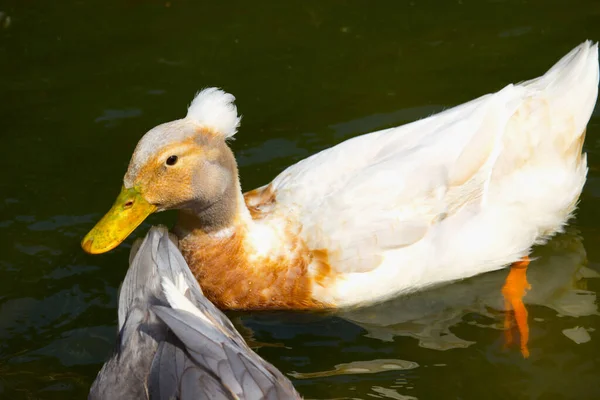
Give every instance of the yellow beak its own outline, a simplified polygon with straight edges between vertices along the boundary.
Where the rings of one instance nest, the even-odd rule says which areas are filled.
[[[126,239],[133,230],[142,223],[147,216],[156,211],[157,207],[147,202],[142,196],[137,188],[133,188],[127,189],[123,187],[113,206],[109,211],[84,238],[81,243],[82,247],[87,253],[94,254],[104,253],[117,247],[122,241]]]

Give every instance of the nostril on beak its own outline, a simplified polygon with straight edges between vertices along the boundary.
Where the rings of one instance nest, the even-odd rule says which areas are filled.
[[[132,200],[127,201],[124,205],[125,210],[126,209],[131,207],[134,203],[134,201]]]

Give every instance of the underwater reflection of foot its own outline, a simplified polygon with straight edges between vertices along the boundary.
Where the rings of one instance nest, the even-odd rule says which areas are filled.
[[[512,322],[511,316],[514,315],[517,329],[519,333],[521,354],[526,358],[529,357],[528,342],[529,337],[528,316],[527,310],[523,302],[523,298],[527,290],[531,289],[531,285],[527,282],[527,268],[530,262],[529,256],[525,256],[519,261],[511,265],[510,271],[505,281],[502,291],[505,303],[505,319],[504,323],[505,333],[505,343],[507,347],[513,343]]]

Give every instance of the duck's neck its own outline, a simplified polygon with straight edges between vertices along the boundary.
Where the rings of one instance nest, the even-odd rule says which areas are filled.
[[[206,207],[194,206],[180,210],[177,223],[174,229],[175,234],[183,241],[195,241],[202,240],[221,239],[238,230],[246,230],[252,221],[244,200],[238,180],[229,186],[218,201]]]

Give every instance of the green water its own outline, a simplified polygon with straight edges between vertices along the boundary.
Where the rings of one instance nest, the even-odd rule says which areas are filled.
[[[414,120],[517,81],[535,77],[585,38],[600,40],[600,1],[567,1],[305,1],[299,2],[91,1],[33,2],[5,0],[0,9],[12,18],[9,27],[0,30],[0,325],[0,398],[59,399],[83,398],[112,347],[115,336],[117,289],[126,271],[129,243],[106,255],[88,256],[78,247],[81,238],[113,203],[134,145],[144,132],[159,123],[182,117],[196,90],[206,86],[220,86],[236,95],[244,123],[233,144],[245,190],[265,184],[286,166],[354,135]],[[536,250],[529,277],[533,288],[526,298],[530,315],[530,358],[524,361],[516,348],[504,349],[500,289],[507,271],[499,271],[374,308],[339,316],[284,313],[230,315],[259,346],[258,353],[290,375],[305,398],[460,399],[588,399],[600,398],[600,319],[596,298],[600,289],[600,179],[600,113],[590,121],[585,149],[589,155],[590,170],[579,211],[568,232]],[[141,236],[152,223],[173,223],[173,212],[151,217],[133,236]],[[562,330],[583,327],[591,340],[577,345]],[[317,374],[343,364],[373,373]]]

